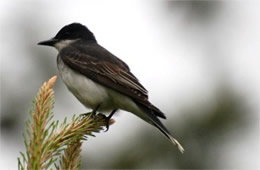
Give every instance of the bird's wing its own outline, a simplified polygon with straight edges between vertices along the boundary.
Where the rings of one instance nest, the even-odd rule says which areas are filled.
[[[103,53],[103,55],[108,55],[110,56],[100,58],[94,57],[92,55],[85,53],[79,53],[77,50],[79,49],[71,49],[63,53],[60,53],[60,56],[64,63],[74,70],[79,72],[92,80],[112,89],[131,98],[136,102],[149,108],[153,110],[155,115],[162,118],[166,118],[164,114],[157,108],[148,101],[148,91],[142,86],[138,80],[130,71],[127,65],[122,61],[110,53]],[[112,56],[114,60],[110,60]]]

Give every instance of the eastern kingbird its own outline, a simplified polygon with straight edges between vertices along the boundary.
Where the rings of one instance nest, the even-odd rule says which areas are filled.
[[[87,27],[78,23],[73,23],[63,27],[52,39],[38,43],[40,45],[53,46],[58,50],[57,65],[59,72],[66,86],[81,103],[88,108],[92,108],[94,112],[98,111],[103,112],[111,112],[109,119],[119,109],[121,109],[132,113],[159,129],[173,144],[177,145],[178,148],[183,154],[184,150],[180,143],[175,139],[161,122],[159,118],[167,119],[164,114],[148,100],[148,91],[144,88],[136,77],[132,74],[128,65],[104,48],[98,44],[94,35]]]

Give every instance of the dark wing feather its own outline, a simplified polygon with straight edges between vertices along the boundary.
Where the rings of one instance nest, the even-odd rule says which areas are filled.
[[[80,49],[71,47],[65,49],[60,52],[60,56],[64,63],[74,70],[76,70],[90,79],[114,90],[130,97],[139,105],[142,105],[152,110],[155,115],[162,118],[166,118],[164,114],[157,108],[148,101],[148,91],[140,84],[138,80],[130,71],[129,67],[125,63],[115,56],[107,51],[107,50],[96,44],[95,46],[88,46],[88,52],[80,51]]]

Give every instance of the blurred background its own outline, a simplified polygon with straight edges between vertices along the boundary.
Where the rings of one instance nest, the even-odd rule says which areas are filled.
[[[57,73],[56,60],[57,51],[53,48],[38,46],[38,42],[53,37],[63,26],[73,22],[79,22],[87,26],[95,35],[99,43],[128,64],[132,71],[149,91],[150,101],[160,108],[167,116],[167,120],[163,121],[168,128],[183,145],[186,151],[183,155],[154,128],[133,115],[122,111],[114,116],[116,122],[107,133],[100,133],[84,142],[82,157],[82,169],[122,169],[126,168],[140,169],[144,168],[149,169],[225,169],[229,168],[242,169],[255,169],[260,168],[259,158],[260,154],[259,128],[260,98],[260,53],[259,49],[260,39],[260,3],[256,1],[154,1],[149,0],[115,1],[88,0],[70,1],[15,0],[11,1],[1,1],[0,7],[1,61],[1,169],[16,169],[18,156],[20,151],[25,152],[22,134],[24,130],[24,124],[36,93],[41,84]],[[55,85],[55,119],[63,120],[66,115],[69,119],[74,114],[88,112],[66,88],[60,78]]]

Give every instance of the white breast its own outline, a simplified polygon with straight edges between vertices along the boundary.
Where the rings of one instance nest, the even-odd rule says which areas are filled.
[[[95,109],[98,105],[108,101],[108,96],[107,91],[105,87],[96,83],[90,79],[74,71],[64,64],[62,60],[58,57],[58,64],[57,62],[58,69],[62,78],[64,82],[68,88],[82,104],[88,107],[88,108]]]

